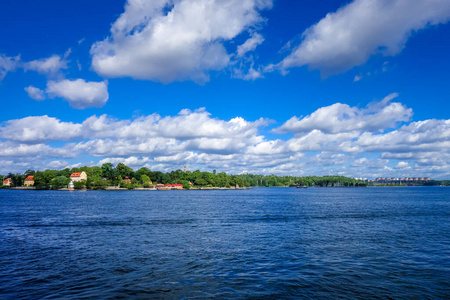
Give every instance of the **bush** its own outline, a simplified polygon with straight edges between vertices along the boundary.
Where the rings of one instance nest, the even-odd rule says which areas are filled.
[[[185,180],[183,180],[182,183],[184,189],[190,189],[191,185],[190,187],[189,181]]]
[[[134,185],[132,184],[125,184],[124,187],[130,190],[133,189],[134,189]]]
[[[74,182],[74,189],[81,189],[85,188],[85,182],[81,181],[82,182]]]
[[[100,190],[105,189],[107,186],[107,182],[103,180],[99,179],[100,180],[95,180],[93,184],[93,189]]]

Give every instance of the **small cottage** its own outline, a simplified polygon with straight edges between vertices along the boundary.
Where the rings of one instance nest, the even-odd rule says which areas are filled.
[[[12,179],[10,178],[8,178],[3,181],[3,186],[11,186],[12,182]]]
[[[77,172],[73,173],[70,175],[70,179],[74,182],[79,182],[88,180],[87,179],[87,175],[84,171],[82,172]]]
[[[24,181],[24,186],[31,187],[29,186],[34,186],[34,177],[33,175],[29,175]]]

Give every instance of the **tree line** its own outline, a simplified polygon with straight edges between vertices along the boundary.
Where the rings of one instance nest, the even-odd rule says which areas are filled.
[[[103,189],[109,186],[117,186],[129,188],[144,187],[149,187],[153,186],[157,183],[162,184],[183,184],[183,188],[198,187],[229,187],[233,186],[248,187],[310,186],[331,187],[348,187],[367,186],[366,182],[342,176],[305,176],[305,177],[249,174],[229,175],[224,172],[203,172],[199,170],[185,172],[179,169],[169,172],[153,171],[145,167],[141,168],[136,171],[122,163],[118,163],[115,167],[112,163],[105,163],[101,167],[97,166],[90,167],[86,166],[78,168],[68,168],[61,170],[50,170],[40,171],[28,170],[22,174],[6,174],[2,179],[7,178],[11,178],[12,182],[11,186],[22,186],[26,177],[30,175],[34,175],[35,187],[38,189],[59,189],[67,186],[70,181],[70,175],[75,172],[85,172],[87,175],[87,181],[83,182],[75,182],[75,188]],[[124,182],[123,180],[128,177],[132,183]],[[442,182],[432,181],[436,185]],[[4,180],[0,180],[1,185]]]

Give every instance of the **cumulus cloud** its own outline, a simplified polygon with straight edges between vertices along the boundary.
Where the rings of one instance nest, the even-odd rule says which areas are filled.
[[[64,56],[57,55],[53,55],[47,58],[39,59],[24,63],[24,69],[27,70],[35,71],[41,74],[52,77],[59,75],[60,71],[68,68],[68,62],[67,57],[71,54],[71,50],[69,49]]]
[[[204,148],[210,145],[211,149],[221,148],[213,143],[226,140],[232,147],[239,139],[250,143],[262,141],[262,137],[257,135],[259,128],[272,122],[262,118],[252,122],[239,117],[232,118],[228,121],[212,118],[210,114],[202,108],[194,111],[184,109],[178,115],[162,117],[156,113],[133,120],[117,120],[106,115],[96,116],[91,116],[81,123],[64,122],[48,116],[28,117],[21,119],[7,121],[0,129],[0,137],[20,142],[35,143],[62,140],[66,141],[84,139],[101,139],[103,143],[105,139],[135,139],[145,143],[153,142],[153,138],[173,139],[180,141],[190,141],[192,146],[196,145]],[[154,140],[155,144],[167,144],[167,140]]]
[[[337,103],[330,106],[324,107],[303,118],[293,117],[286,122],[280,127],[273,131],[280,133],[292,132],[297,134],[310,132],[313,130],[319,130],[325,133],[336,133],[356,131],[366,131],[373,132],[388,128],[393,128],[397,123],[409,121],[412,115],[412,110],[401,104],[396,102],[391,103],[390,101],[398,96],[397,94],[391,94],[379,102],[370,104],[364,109],[360,109],[356,107],[351,107],[347,104]]]
[[[88,82],[83,79],[70,80],[66,79],[59,81],[48,81],[46,91],[50,97],[60,97],[66,99],[73,108],[80,109],[95,107],[99,108],[105,105],[109,97],[106,81],[100,82]]]
[[[97,163],[97,166],[101,166],[105,163],[113,163],[111,164],[117,165],[118,163],[122,163],[130,167],[135,168],[139,168],[146,165],[151,162],[151,159],[147,157],[138,157],[132,156],[127,158],[113,157],[105,158],[101,160]]]
[[[62,160],[54,160],[56,161],[52,161],[47,164],[47,168],[59,170],[61,169],[70,168],[71,164],[66,161]]]
[[[13,71],[18,67],[20,60],[20,55],[15,57],[9,57],[3,54],[0,54],[0,81],[4,79],[4,78],[8,72]]]
[[[51,146],[44,144],[31,144],[17,143],[9,141],[1,142],[0,140],[0,157],[16,157],[23,158],[29,156],[33,159],[40,157],[70,157],[73,155],[66,150],[67,149],[61,148],[52,148]]]
[[[31,161],[23,162],[17,159],[11,160],[0,159],[0,174],[7,175],[5,174],[12,173],[20,173],[28,169],[31,165]]]
[[[45,100],[46,98],[45,93],[44,91],[40,89],[30,85],[30,86],[24,88],[24,89],[28,94],[29,97],[33,99],[38,101]]]
[[[409,163],[402,161],[401,161],[397,163],[396,168],[399,169],[411,169],[411,165],[410,167]]]
[[[406,42],[412,33],[431,25],[435,25],[448,22],[450,18],[450,1],[434,0],[415,1],[413,5],[410,0],[356,0],[333,13],[329,13],[324,18],[304,32],[302,42],[277,66],[284,70],[298,66],[308,65],[312,69],[318,69],[325,76],[343,72],[366,62],[371,55],[378,54],[389,56],[397,55],[404,47]]]
[[[263,21],[258,11],[271,7],[272,0],[180,0],[174,1],[164,0],[150,1],[128,0],[125,7],[125,11],[115,22],[111,28],[111,36],[104,40],[96,43],[91,47],[92,67],[97,73],[105,77],[129,77],[157,81],[165,83],[176,81],[191,80],[200,83],[208,81],[210,71],[222,69],[229,65],[230,56],[225,48],[224,43],[232,40],[242,32],[255,26]],[[259,43],[261,38],[256,35],[247,44],[241,45],[240,54],[249,51]]]
[[[7,139],[19,142],[34,143],[38,143],[61,140],[65,141],[81,137],[81,124],[75,124],[71,122],[62,122],[59,120],[45,115],[43,116],[32,116],[20,119],[10,120],[5,122],[5,126],[0,127],[0,138]]]
[[[324,126],[314,114],[298,120],[300,124],[294,128],[294,137],[287,139],[269,138],[260,132],[270,121],[263,118],[251,122],[241,117],[224,120],[212,117],[205,109],[185,110],[174,116],[147,115],[131,120],[119,120],[107,115],[92,116],[80,123],[66,122],[46,116],[39,116],[7,121],[0,125],[0,161],[11,161],[44,168],[50,165],[63,168],[68,165],[65,159],[75,157],[78,161],[86,157],[94,157],[98,160],[89,164],[101,164],[108,161],[115,163],[123,162],[135,168],[146,166],[154,170],[169,171],[187,164],[189,169],[215,170],[236,173],[249,172],[267,174],[314,175],[336,174],[355,177],[397,177],[401,176],[443,178],[450,175],[450,120],[401,121],[404,125],[397,124],[405,115],[409,118],[412,113],[400,104],[391,107],[394,94],[381,101],[372,103],[363,109],[350,108],[342,122],[333,114],[323,116],[323,120],[331,119],[336,127]],[[372,118],[381,119],[380,123],[373,123]],[[398,107],[401,111],[409,113],[403,114],[397,112]]]
[[[439,120],[431,119],[423,121],[413,122],[398,129],[385,133],[375,133],[365,132],[360,135],[357,140],[350,143],[362,150],[372,152],[410,153],[411,152],[445,152],[450,150],[450,120]]]

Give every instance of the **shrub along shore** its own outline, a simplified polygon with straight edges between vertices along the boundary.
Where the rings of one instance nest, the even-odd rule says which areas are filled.
[[[71,180],[70,177],[72,173],[86,172],[87,180],[79,182],[74,182],[74,189],[90,189],[95,190],[116,189],[141,189],[146,190],[155,188],[159,184],[182,184],[184,189],[238,188],[261,187],[300,186],[343,187],[352,187],[367,186],[366,182],[342,176],[308,176],[304,177],[248,174],[234,175],[229,175],[224,172],[218,173],[214,170],[213,172],[189,171],[176,170],[169,172],[152,171],[144,166],[136,171],[122,163],[115,165],[107,162],[101,166],[74,168],[70,169],[37,171],[29,170],[22,174],[8,174],[1,179],[11,178],[10,187],[22,187],[26,178],[31,175],[34,181],[34,188],[40,190],[46,190],[50,189],[57,190],[66,188]]]

